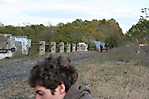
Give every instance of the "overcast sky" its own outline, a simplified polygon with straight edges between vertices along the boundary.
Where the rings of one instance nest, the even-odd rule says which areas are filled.
[[[0,22],[6,25],[14,25],[33,24],[46,24],[44,25],[50,24],[55,25],[59,23],[60,22],[71,22],[78,18],[84,20],[88,20],[97,19],[99,20],[104,18],[107,19],[114,18],[120,25],[120,26],[124,32],[128,30],[132,25],[137,23],[139,18],[141,14],[141,8],[147,7],[148,9],[149,5],[149,0],[0,0]]]

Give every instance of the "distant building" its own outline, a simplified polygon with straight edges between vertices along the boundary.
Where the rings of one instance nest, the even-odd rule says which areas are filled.
[[[16,36],[14,37],[15,39],[16,51],[21,52],[20,54],[27,55],[29,54],[29,51],[31,47],[31,39],[28,39],[27,36]]]

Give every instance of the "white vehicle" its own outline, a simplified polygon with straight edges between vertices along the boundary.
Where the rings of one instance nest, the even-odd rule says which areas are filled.
[[[0,49],[0,60],[3,59],[7,58],[11,58],[13,56],[13,52],[11,50],[5,49]]]

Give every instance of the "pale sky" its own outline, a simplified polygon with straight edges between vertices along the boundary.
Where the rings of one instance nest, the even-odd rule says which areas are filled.
[[[6,25],[13,25],[34,24],[43,24],[47,25],[50,24],[55,25],[61,22],[65,23],[74,21],[76,19],[89,20],[96,19],[100,20],[104,18],[109,19],[114,18],[120,25],[120,26],[124,32],[128,30],[132,25],[137,23],[141,14],[141,8],[149,8],[149,0],[0,0],[0,22]]]

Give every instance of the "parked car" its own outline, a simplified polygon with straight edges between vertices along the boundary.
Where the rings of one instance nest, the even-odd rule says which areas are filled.
[[[13,55],[13,53],[11,49],[0,49],[0,59],[11,58]]]

